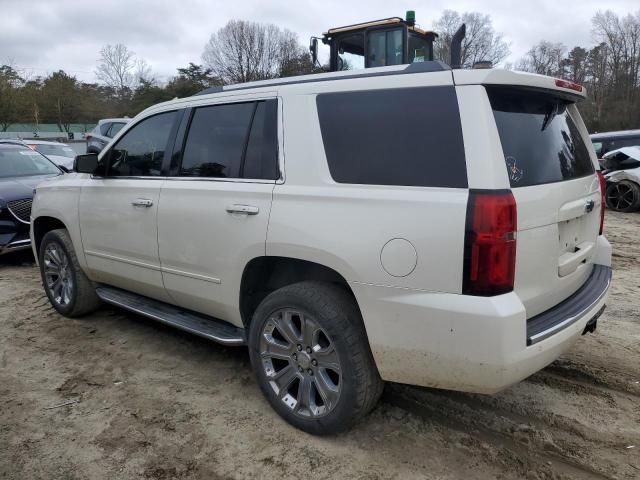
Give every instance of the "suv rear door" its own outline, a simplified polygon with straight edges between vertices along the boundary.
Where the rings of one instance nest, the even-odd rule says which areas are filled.
[[[265,245],[274,185],[279,176],[278,157],[278,100],[272,96],[245,95],[236,99],[218,99],[216,104],[208,104],[188,109],[185,113],[172,158],[171,173],[161,190],[158,217],[158,238],[163,280],[168,293],[178,305],[241,325],[238,307],[240,285],[244,267],[251,259],[265,255]]]
[[[516,201],[518,222],[515,290],[524,304],[529,318],[554,306],[575,292],[587,279],[591,272],[599,233],[601,200],[596,172],[596,161],[584,123],[572,98],[557,92],[506,86],[487,86],[486,89],[499,136],[510,185]]]

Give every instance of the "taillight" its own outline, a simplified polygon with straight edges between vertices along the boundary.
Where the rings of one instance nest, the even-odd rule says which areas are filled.
[[[469,195],[466,223],[463,282],[463,294],[483,296],[491,296],[511,292],[514,287],[516,250],[517,215],[516,203],[511,191],[507,190],[498,191],[494,190],[470,190]]]
[[[88,143],[92,138],[92,136],[90,135],[86,135],[85,138],[85,139]]]
[[[601,171],[597,172],[598,177],[601,196],[600,222],[599,235],[603,235],[606,199],[606,179]]]

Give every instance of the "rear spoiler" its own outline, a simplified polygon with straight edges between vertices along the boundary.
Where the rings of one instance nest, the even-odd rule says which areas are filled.
[[[565,80],[527,72],[511,71],[500,69],[477,69],[471,70],[457,69],[453,71],[454,81],[456,85],[490,85],[530,89],[537,89],[550,90],[560,96],[568,98],[572,101],[578,101],[586,98],[587,93],[586,88],[581,85]]]

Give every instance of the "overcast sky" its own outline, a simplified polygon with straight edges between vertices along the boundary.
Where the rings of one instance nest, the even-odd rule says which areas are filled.
[[[296,32],[304,45],[312,34],[318,35],[332,27],[392,16],[403,16],[407,9],[416,9],[417,24],[429,28],[445,8],[460,11],[479,11],[490,15],[494,26],[510,44],[511,55],[508,61],[515,62],[534,44],[543,39],[573,45],[592,45],[591,18],[599,9],[609,9],[621,15],[639,10],[638,0],[579,1],[539,0],[515,2],[511,0],[488,0],[481,2],[445,0],[417,1],[362,0],[352,2],[328,0],[236,0],[232,1],[208,0],[108,0],[84,2],[76,0],[0,0],[0,63],[9,63],[35,76],[62,69],[84,81],[95,81],[94,71],[101,46],[108,43],[123,43],[149,63],[156,78],[164,80],[176,74],[175,69],[191,62],[200,63],[204,46],[211,34],[232,18],[272,23]]]

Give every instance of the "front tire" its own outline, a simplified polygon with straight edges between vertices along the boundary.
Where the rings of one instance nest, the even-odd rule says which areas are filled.
[[[53,307],[61,314],[68,317],[82,316],[95,310],[100,306],[101,302],[95,292],[95,287],[82,270],[78,262],[73,245],[66,229],[57,229],[46,233],[41,242],[39,252],[39,259],[40,269],[43,285],[48,298]]]
[[[284,287],[272,293],[263,300],[254,314],[249,331],[249,345],[251,362],[261,389],[274,409],[292,425],[306,432],[319,435],[333,434],[347,429],[367,414],[376,404],[382,392],[383,384],[375,365],[359,310],[353,298],[340,286],[322,282],[305,281]]]

